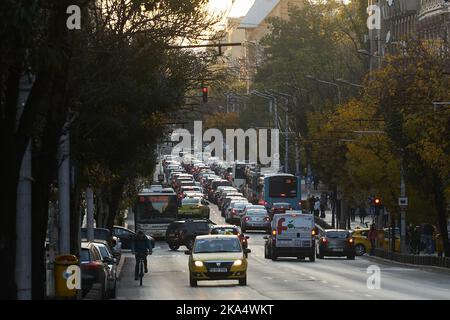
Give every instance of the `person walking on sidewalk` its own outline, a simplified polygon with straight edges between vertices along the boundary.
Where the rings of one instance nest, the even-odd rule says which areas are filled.
[[[370,255],[373,255],[376,245],[376,241],[378,236],[378,232],[375,227],[375,224],[372,224],[368,233],[368,240],[370,241],[371,245]]]
[[[314,215],[318,217],[319,215],[320,210],[321,206],[321,204],[319,198],[316,198],[314,205]]]

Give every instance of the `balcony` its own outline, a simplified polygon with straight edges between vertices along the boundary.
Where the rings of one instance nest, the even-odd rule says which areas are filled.
[[[421,7],[418,16],[420,21],[421,20],[431,17],[443,14],[447,14],[450,13],[450,2],[448,2],[444,0],[421,0]]]

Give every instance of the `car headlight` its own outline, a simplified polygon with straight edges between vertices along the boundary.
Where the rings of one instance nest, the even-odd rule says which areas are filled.
[[[203,267],[204,265],[202,261],[195,261],[194,264],[196,267]]]
[[[242,265],[242,260],[235,260],[233,264],[234,266],[238,266]]]

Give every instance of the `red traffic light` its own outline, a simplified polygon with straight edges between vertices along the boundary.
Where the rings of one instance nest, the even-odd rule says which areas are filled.
[[[206,103],[208,98],[207,96],[208,94],[208,88],[206,87],[202,87],[202,94],[203,102]]]

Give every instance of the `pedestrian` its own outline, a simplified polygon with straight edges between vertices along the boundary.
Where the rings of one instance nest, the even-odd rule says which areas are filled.
[[[376,241],[378,236],[378,232],[375,228],[375,224],[373,223],[370,228],[369,232],[368,233],[368,240],[370,241],[371,245],[370,255],[373,255],[376,245]]]
[[[325,217],[326,219],[325,206],[326,206],[324,202],[320,202],[320,218],[324,219]]]
[[[367,214],[366,209],[364,207],[360,207],[359,210],[360,223],[364,223],[365,218]]]
[[[320,206],[321,206],[319,198],[318,197],[315,199],[314,208],[314,215],[318,217],[319,216]]]
[[[433,227],[431,224],[427,223],[425,225],[424,223],[422,230],[422,234],[424,242],[425,250],[423,251],[427,254],[431,254],[434,252],[433,247],[432,240],[433,242],[432,236],[433,238]]]
[[[418,254],[420,253],[421,235],[421,230],[420,226],[415,226],[413,231],[411,240],[412,242],[412,248],[413,254]]]
[[[311,194],[308,199],[308,202],[310,214],[313,214],[314,212],[315,199],[314,198]]]

